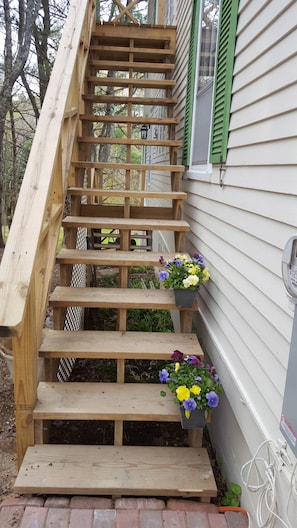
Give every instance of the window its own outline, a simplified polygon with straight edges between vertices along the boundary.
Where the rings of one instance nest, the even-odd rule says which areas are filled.
[[[169,25],[173,25],[174,23],[176,11],[176,0],[168,0],[167,5],[167,10],[166,23]]]
[[[193,7],[189,57],[187,95],[186,106],[183,163],[194,170],[199,167],[206,166],[208,162],[217,163],[226,159],[227,149],[227,138],[229,119],[235,38],[238,0],[194,0]],[[213,121],[210,120],[213,112]]]

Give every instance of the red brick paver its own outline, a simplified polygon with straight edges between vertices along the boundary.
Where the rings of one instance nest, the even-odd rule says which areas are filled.
[[[248,528],[247,516],[239,512],[233,512],[219,513],[217,506],[211,504],[198,502],[194,500],[172,499],[165,500],[150,498],[123,498],[114,500],[110,498],[77,496],[73,497],[59,497],[52,496],[47,498],[23,496],[21,497],[7,497],[0,504],[0,528],[7,528]]]

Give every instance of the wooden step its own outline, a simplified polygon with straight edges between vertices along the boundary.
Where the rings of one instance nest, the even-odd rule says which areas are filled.
[[[163,117],[165,118],[155,117],[141,116],[141,117],[117,115],[106,115],[84,114],[80,114],[79,118],[81,121],[100,122],[127,124],[125,123],[140,125],[144,123],[155,125],[166,125],[179,124],[180,120],[179,118],[171,118]]]
[[[134,332],[106,331],[63,331],[48,329],[44,329],[44,337],[39,352],[39,357],[52,358],[59,358],[64,357],[102,359],[106,358],[113,359],[127,359],[168,360],[173,352],[176,348],[186,355],[198,355],[203,360],[203,352],[196,335],[191,333]]]
[[[131,96],[131,97],[119,95],[104,95],[84,94],[81,98],[85,101],[89,101],[95,103],[101,103],[108,104],[112,103],[121,105],[129,103],[139,105],[148,105],[159,106],[163,105],[168,106],[177,104],[178,100],[177,98],[164,98],[160,97],[156,98],[143,97]]]
[[[133,45],[147,48],[160,49],[175,49],[176,39],[176,27],[172,26],[156,25],[152,26],[143,24],[139,25],[120,23],[106,23],[102,24],[98,22],[92,34],[92,43],[99,42],[102,44],[115,46],[122,45],[129,46],[129,45],[133,39]]]
[[[57,286],[49,298],[49,306],[58,307],[77,306],[95,308],[112,308],[117,309],[121,308],[128,309],[150,309],[177,310],[197,311],[198,307],[197,303],[191,308],[183,308],[175,306],[174,294],[172,290],[158,289],[149,289],[119,288],[83,288],[67,287]]]
[[[125,145],[158,146],[173,147],[177,147],[182,145],[182,141],[172,140],[162,140],[146,139],[146,140],[138,138],[128,139],[130,138],[123,138],[103,137],[83,136],[78,138],[78,143],[103,144],[112,144]]]
[[[114,77],[110,77],[86,76],[85,81],[96,86],[104,86],[125,87],[129,87],[155,89],[164,89],[172,88],[176,85],[176,81],[172,80],[162,79],[150,79],[142,78],[144,79],[132,78]]]
[[[151,47],[146,48],[142,47],[138,47],[134,46],[129,43],[125,46],[118,46],[105,44],[105,45],[91,43],[90,50],[96,53],[93,55],[103,56],[107,59],[113,58],[115,56],[120,60],[127,58],[129,54],[133,54],[134,58],[136,57],[140,60],[148,60],[156,62],[160,62],[160,59],[167,58],[172,59],[175,55],[175,51],[172,49],[162,49]]]
[[[103,217],[90,217],[68,216],[63,219],[62,225],[67,228],[72,228],[83,227],[97,229],[114,229],[116,225],[116,230],[133,230],[144,231],[151,230],[170,231],[185,232],[189,231],[190,227],[188,223],[182,220],[160,219],[125,218]]]
[[[58,445],[50,445],[46,444],[33,446],[28,448],[16,480],[14,489],[16,493],[83,495],[110,495],[155,496],[214,497],[218,494],[210,462],[205,448],[199,448],[132,446]]]
[[[116,71],[126,71],[133,70],[134,72],[151,73],[163,73],[167,74],[172,72],[174,68],[174,64],[162,62],[143,62],[132,60],[125,61],[123,60],[108,60],[90,60],[89,62],[90,66],[99,70]]]
[[[161,384],[132,383],[76,382],[41,382],[38,387],[38,398],[33,413],[33,418],[37,420],[109,420],[138,421],[149,422],[153,421],[160,422],[180,422],[178,407],[174,402],[170,390]],[[161,397],[160,390],[167,392],[167,397]]]
[[[185,172],[185,165],[163,165],[145,164],[123,163],[109,163],[86,161],[77,161],[72,163],[73,167],[81,169],[88,169],[92,168],[109,170],[111,169],[124,170],[131,171],[129,170],[140,171],[147,171],[156,170],[160,172],[164,171],[169,172],[181,173]]]
[[[94,196],[115,197],[130,198],[134,199],[138,198],[145,199],[161,199],[182,200],[186,200],[187,194],[183,192],[168,192],[148,191],[117,189],[100,189],[94,188],[72,187],[68,187],[68,194],[74,196]]]
[[[86,250],[66,249],[62,249],[56,257],[57,263],[62,264],[86,264],[91,265],[114,266],[152,266],[156,267],[160,266],[159,259],[161,253],[142,251],[144,250],[124,251],[106,251]],[[170,260],[174,258],[175,253],[166,254],[162,254],[165,260]],[[113,237],[113,234],[103,234],[103,236]]]

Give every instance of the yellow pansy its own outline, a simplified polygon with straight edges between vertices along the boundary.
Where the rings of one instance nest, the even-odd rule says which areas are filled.
[[[190,388],[190,392],[195,395],[199,395],[201,391],[201,388],[199,386],[195,385],[194,385]]]
[[[180,368],[180,364],[181,363],[177,362],[175,364],[175,372],[178,372]]]
[[[206,268],[204,268],[203,273],[204,280],[207,281],[209,280],[210,276],[209,270]]]
[[[177,399],[180,401],[182,401],[187,400],[190,396],[190,390],[185,386],[179,386],[176,390]]]

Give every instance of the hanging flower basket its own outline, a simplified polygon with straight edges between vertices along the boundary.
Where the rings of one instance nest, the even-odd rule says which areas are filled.
[[[205,412],[203,409],[197,409],[197,408],[191,411],[190,415],[187,419],[186,415],[186,411],[183,405],[179,405],[179,412],[181,420],[181,424],[183,429],[199,428],[203,428],[204,427],[206,423]]]
[[[194,290],[188,289],[174,289],[174,293],[175,301],[176,306],[179,307],[192,308],[196,300],[197,295],[198,291],[198,288]]]
[[[205,365],[197,355],[184,355],[180,350],[175,350],[170,357],[171,361],[166,364],[159,373],[159,380],[166,385],[173,395],[174,402],[178,405],[179,411],[182,419],[185,414],[184,428],[197,427],[203,427],[205,423],[209,421],[212,412],[219,404],[219,394],[223,392],[223,388],[218,376],[213,366],[208,364]],[[167,391],[160,390],[160,394],[163,398],[167,396]],[[199,417],[199,422],[195,421],[196,410]]]
[[[208,268],[205,267],[204,258],[196,252],[190,260],[186,254],[177,254],[174,259],[166,262],[161,255],[158,262],[165,268],[159,272],[159,278],[165,289],[174,289],[175,301],[176,306],[181,307],[190,308],[194,305],[196,298],[198,289],[200,285],[209,280],[210,276]]]

